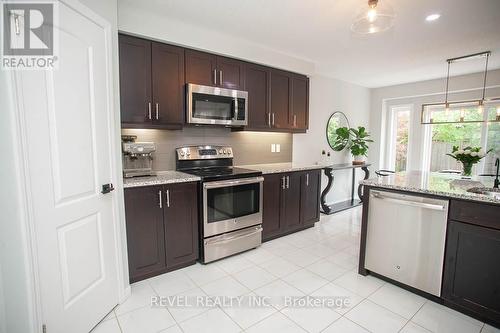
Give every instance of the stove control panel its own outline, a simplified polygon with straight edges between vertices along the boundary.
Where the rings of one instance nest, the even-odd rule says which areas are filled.
[[[181,147],[176,149],[177,159],[180,160],[186,160],[209,159],[214,159],[233,158],[233,152],[231,147],[227,146],[221,146],[208,145],[204,146],[191,146]]]

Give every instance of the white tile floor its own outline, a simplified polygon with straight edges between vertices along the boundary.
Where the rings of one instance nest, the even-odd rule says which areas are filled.
[[[459,333],[500,333],[497,329],[371,276],[364,277],[357,274],[361,209],[355,209],[330,216],[323,216],[314,228],[265,243],[257,249],[207,265],[196,265],[137,283],[132,286],[132,295],[112,312],[93,332],[98,333],[121,332],[125,333],[228,332],[303,332],[348,333],[352,332]],[[270,297],[270,305],[260,306],[217,304],[204,304],[188,307],[170,304],[163,307],[151,307],[151,296],[184,296],[191,300],[202,297],[218,300],[224,296],[233,297],[245,296],[241,300],[249,301],[248,296]],[[304,307],[292,306],[283,299],[287,296],[293,296],[319,300],[327,298],[346,297],[350,302],[348,307]]]

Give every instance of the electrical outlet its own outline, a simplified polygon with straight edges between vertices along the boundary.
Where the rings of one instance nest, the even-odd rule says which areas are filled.
[[[272,153],[276,152],[276,145],[275,144],[271,144],[271,151]]]
[[[276,144],[276,152],[279,153],[280,153],[280,144]]]

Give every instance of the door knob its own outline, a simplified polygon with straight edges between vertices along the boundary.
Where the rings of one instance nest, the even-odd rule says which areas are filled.
[[[109,184],[104,184],[102,185],[102,189],[101,193],[104,194],[110,193],[110,192],[114,190],[114,187],[112,183],[107,183]]]

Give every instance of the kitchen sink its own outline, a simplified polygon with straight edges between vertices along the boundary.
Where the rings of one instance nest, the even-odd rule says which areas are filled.
[[[468,192],[485,195],[496,199],[500,199],[500,189],[496,188],[479,187],[475,187],[467,190],[467,192]]]

